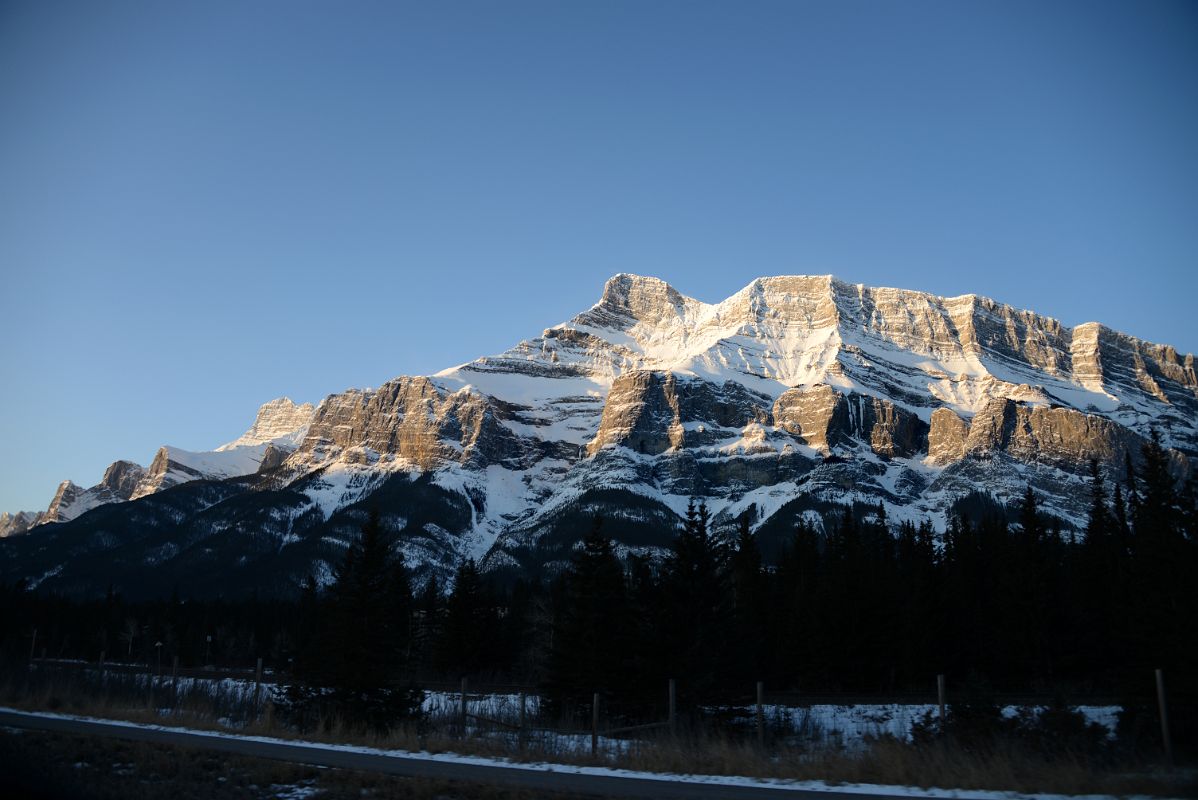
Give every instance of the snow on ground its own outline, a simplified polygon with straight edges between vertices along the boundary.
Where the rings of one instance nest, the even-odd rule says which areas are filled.
[[[766,719],[772,723],[780,723],[791,730],[804,734],[818,741],[854,746],[870,738],[888,736],[910,742],[913,725],[926,715],[937,716],[938,706],[934,704],[868,704],[846,705],[817,704],[809,706],[764,705],[763,710]],[[1114,737],[1121,706],[1073,706],[1088,722],[1100,724],[1106,729],[1109,737]],[[1008,719],[1026,711],[1042,713],[1048,707],[1040,706],[1031,707],[1008,705],[1000,710]],[[740,706],[735,709],[744,714],[755,713],[755,706]]]
[[[452,752],[432,753],[425,751],[390,750],[352,745],[313,742],[192,729],[46,712],[29,712],[0,706],[2,712],[28,717],[72,720],[138,729],[183,732],[196,736],[308,747],[322,750],[359,753],[385,757],[541,772],[551,772],[612,778],[626,778],[677,783],[759,787],[794,792],[824,792],[844,794],[867,794],[910,797],[952,798],[956,800],[1099,800],[1100,795],[1074,796],[991,791],[961,790],[863,784],[829,784],[822,781],[804,781],[747,777],[645,772],[607,767],[598,767],[539,762],[515,762],[505,759],[461,755]]]
[[[780,725],[802,737],[829,744],[854,747],[871,738],[886,736],[909,741],[913,725],[926,714],[936,715],[938,708],[935,704],[878,703],[845,705],[833,704],[817,704],[802,706],[768,704],[762,709],[770,725]],[[519,719],[520,693],[467,693],[468,713],[512,723]],[[202,692],[212,695],[222,694],[241,700],[253,700],[254,682],[252,678],[205,678],[179,677],[180,693]],[[426,691],[421,710],[435,718],[456,718],[460,712],[460,691]],[[1121,707],[1110,705],[1082,705],[1073,707],[1090,722],[1102,725],[1113,737]],[[530,691],[525,698],[527,718],[534,719],[540,710],[540,696]],[[589,734],[574,747],[564,738],[554,749],[574,751],[589,748]],[[1004,716],[1013,717],[1025,710],[1044,711],[1044,706],[1029,707],[1010,705],[1002,708]],[[272,676],[262,682],[262,698],[268,698],[277,685]],[[755,714],[755,706],[746,705],[729,708],[747,717]],[[155,680],[154,675],[137,675],[139,681]],[[168,676],[162,679],[164,685],[170,685]],[[627,743],[622,738],[611,742]]]
[[[311,780],[295,784],[270,784],[270,796],[275,800],[306,800],[323,793],[323,790],[314,785],[315,781]]]

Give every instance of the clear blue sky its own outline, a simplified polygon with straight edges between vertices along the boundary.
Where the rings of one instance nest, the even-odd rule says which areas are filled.
[[[0,4],[0,443],[0,510],[43,508],[61,478],[91,486],[116,457],[147,463],[160,443],[205,450],[240,434],[261,402],[286,393],[298,402],[408,374],[422,374],[503,349],[593,304],[606,277],[620,270],[657,275],[699,299],[718,301],[760,274],[834,273],[846,280],[955,294],[975,292],[1076,323],[1095,319],[1138,336],[1198,351],[1198,154],[1198,4],[1187,2],[610,2],[158,2],[10,0]]]

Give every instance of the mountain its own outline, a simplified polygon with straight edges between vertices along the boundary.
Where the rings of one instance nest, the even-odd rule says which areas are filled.
[[[5,512],[0,514],[0,538],[23,533],[40,522],[44,512],[19,511],[14,513]]]
[[[447,574],[462,557],[471,556],[496,576],[551,574],[563,564],[597,512],[606,515],[621,554],[661,552],[691,496],[704,496],[719,526],[748,514],[767,555],[778,551],[801,514],[817,518],[840,502],[882,506],[890,519],[931,520],[942,528],[954,509],[986,492],[1000,509],[1032,486],[1066,529],[1083,521],[1090,459],[1116,480],[1154,431],[1168,449],[1177,477],[1189,476],[1198,453],[1198,384],[1193,357],[1090,323],[1073,327],[975,295],[945,298],[914,291],[847,284],[827,275],[761,278],[717,305],[700,302],[653,278],[622,274],[610,279],[594,307],[509,350],[428,376],[401,376],[377,388],[331,394],[315,408],[274,401],[242,438],[203,456],[163,448],[125,503],[110,502],[0,542],[0,579],[24,577],[66,591],[93,591],[113,583],[129,591],[291,591],[308,573],[325,582],[369,509],[376,509],[419,574]]]
[[[69,521],[98,506],[140,498],[174,485],[200,479],[221,479],[245,475],[277,467],[302,439],[314,411],[312,404],[295,405],[289,398],[279,398],[261,406],[251,428],[236,440],[209,452],[194,452],[168,446],[160,447],[147,470],[135,462],[120,460],[111,464],[98,484],[86,490],[68,479],[60,484],[45,512],[21,512],[0,516],[0,537],[23,533],[39,525]]]

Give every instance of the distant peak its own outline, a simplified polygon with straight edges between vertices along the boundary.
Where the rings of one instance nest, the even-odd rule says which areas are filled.
[[[606,281],[601,299],[593,310],[625,318],[656,324],[684,313],[687,307],[699,302],[683,295],[663,280],[657,278],[626,273],[619,273]]]
[[[293,444],[297,444],[310,423],[315,412],[315,408],[312,403],[297,404],[285,396],[268,401],[259,407],[255,420],[248,431],[236,440],[221,446],[216,450],[221,451],[241,446],[252,446],[274,441],[286,440]]]
[[[275,412],[286,410],[308,408],[312,407],[311,403],[298,404],[293,401],[287,396],[283,396],[266,402],[261,405],[258,412],[260,416],[264,413]]]
[[[620,273],[613,276],[606,281],[600,303],[607,306],[626,307],[637,299],[646,295],[673,295],[681,299],[681,295],[666,282],[656,277],[636,275],[629,273]]]

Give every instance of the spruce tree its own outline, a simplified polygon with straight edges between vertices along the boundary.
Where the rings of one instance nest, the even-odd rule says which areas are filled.
[[[730,597],[727,589],[726,550],[709,529],[710,517],[704,500],[697,505],[691,500],[683,528],[675,537],[664,567],[664,593],[668,609],[666,638],[670,643],[670,664],[675,677],[687,676],[685,687],[679,686],[689,703],[713,693],[726,675],[729,655],[725,642]]]
[[[288,692],[294,712],[305,718],[312,703],[326,701],[314,687],[328,687],[338,712],[353,724],[365,724],[376,730],[387,730],[395,721],[418,714],[421,699],[418,692],[393,688],[393,682],[403,674],[411,599],[406,570],[401,555],[394,554],[384,535],[378,513],[373,510],[347,549],[345,557],[334,573],[334,580],[324,598],[315,594],[313,581],[305,591],[305,603],[316,603],[317,633],[296,677],[309,688],[292,687]]]
[[[751,534],[749,513],[740,518],[737,537],[729,561],[731,600],[731,641],[734,653],[731,679],[744,683],[765,677],[764,672],[767,661],[767,647],[769,631],[767,588],[763,569],[762,556],[755,537]]]
[[[572,561],[565,577],[560,609],[554,631],[549,685],[563,696],[588,701],[593,692],[609,692],[623,687],[626,675],[627,651],[626,645],[627,599],[623,568],[615,554],[611,540],[604,534],[602,517],[596,517],[592,527]]]
[[[467,558],[459,566],[455,574],[453,588],[447,601],[441,638],[440,666],[443,670],[456,676],[476,675],[489,665],[492,647],[493,615],[486,587],[472,558]]]
[[[821,536],[809,519],[802,517],[798,521],[790,545],[782,556],[774,583],[774,604],[782,610],[783,618],[773,629],[778,640],[775,664],[769,677],[772,683],[803,689],[813,683],[822,683],[826,673],[826,660],[820,657],[819,622],[821,618],[818,602],[823,565],[821,558]]]

